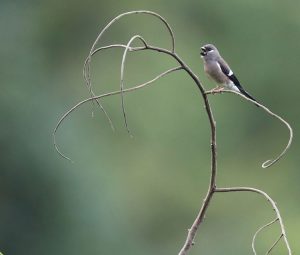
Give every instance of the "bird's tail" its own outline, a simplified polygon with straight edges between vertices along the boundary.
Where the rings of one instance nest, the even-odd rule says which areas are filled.
[[[260,106],[257,104],[256,103],[258,103],[256,99],[255,99],[247,92],[243,89],[239,89],[241,93],[250,99],[256,102],[255,105],[258,107]]]

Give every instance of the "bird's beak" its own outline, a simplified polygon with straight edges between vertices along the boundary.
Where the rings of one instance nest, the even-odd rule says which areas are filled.
[[[207,52],[206,53],[206,48],[205,47],[201,47],[201,50],[200,55],[202,56],[206,56]]]

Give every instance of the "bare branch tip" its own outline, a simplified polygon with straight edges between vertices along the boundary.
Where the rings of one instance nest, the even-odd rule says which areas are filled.
[[[262,168],[266,169],[267,168],[271,166],[275,163],[276,163],[277,160],[269,160],[265,161],[262,165]]]
[[[268,227],[275,223],[280,219],[278,218],[275,219],[268,223],[260,227],[255,233],[252,240],[252,250],[254,254],[255,255],[257,255],[255,247],[255,243],[257,235],[263,230]]]
[[[58,147],[54,139],[54,146],[57,153],[63,158],[71,163],[73,163],[75,162],[61,152]]]
[[[281,159],[284,156],[291,145],[293,138],[293,130],[288,122],[285,120],[280,116],[271,111],[271,110],[262,104],[255,101],[238,92],[231,90],[222,90],[222,92],[228,93],[232,93],[238,95],[243,98],[250,102],[255,104],[258,106],[270,115],[276,118],[281,122],[288,128],[289,132],[289,138],[287,144],[280,154],[273,160],[268,160],[262,164],[262,168],[267,168],[271,166]],[[219,94],[219,91],[217,91],[211,90],[205,92],[206,95],[211,94]]]

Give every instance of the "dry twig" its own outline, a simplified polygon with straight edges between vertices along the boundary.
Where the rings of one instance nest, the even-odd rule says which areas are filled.
[[[279,220],[278,219],[277,217],[276,219],[275,219],[259,228],[255,233],[252,240],[252,248],[254,255],[257,255],[255,248],[255,244],[256,238],[259,233],[266,228],[270,226]]]
[[[54,146],[59,155],[65,159],[70,161],[73,162],[72,160],[63,153],[61,151],[56,141],[56,134],[59,128],[69,115],[83,105],[88,102],[90,102],[93,100],[99,99],[110,96],[121,94],[121,91],[117,90],[119,91],[115,91],[103,94],[99,96],[95,96],[90,98],[88,98],[78,103],[66,112],[59,120],[54,129],[53,134],[53,140]],[[159,79],[171,73],[182,69],[180,66],[178,67],[172,68],[160,74],[151,80],[139,85],[126,89],[123,90],[123,93],[132,92],[150,85]]]
[[[232,187],[228,188],[217,188],[216,187],[215,192],[253,192],[261,195],[264,196],[271,205],[276,214],[276,219],[279,223],[280,228],[281,230],[281,234],[284,240],[289,255],[291,255],[292,254],[290,246],[288,241],[286,235],[285,227],[279,210],[275,202],[266,192],[250,187]],[[278,242],[278,240],[271,248],[271,249],[275,248],[273,246],[275,246]],[[272,222],[270,222],[272,223],[266,226],[268,226],[274,223],[276,221]]]
[[[121,68],[120,89],[121,93],[122,105],[122,110],[125,123],[125,126],[129,134],[130,134],[130,132],[128,126],[125,109],[124,104],[124,97],[123,93],[124,87],[124,74],[125,62],[127,54],[127,53],[130,49],[130,45],[134,42],[134,40],[138,39],[144,44],[145,48],[147,48],[147,44],[145,40],[140,36],[138,35],[134,35],[129,41],[125,48],[122,59]]]
[[[212,94],[228,93],[232,93],[238,95],[247,100],[251,102],[256,104],[265,111],[272,116],[276,118],[281,122],[284,124],[285,124],[289,131],[289,139],[287,144],[283,151],[274,159],[265,161],[262,165],[262,168],[267,168],[271,166],[280,160],[280,158],[284,156],[291,145],[293,138],[293,130],[287,121],[286,121],[281,117],[273,112],[265,106],[249,98],[238,92],[230,90],[223,90],[219,92],[211,91],[207,91],[206,93],[207,95]]]

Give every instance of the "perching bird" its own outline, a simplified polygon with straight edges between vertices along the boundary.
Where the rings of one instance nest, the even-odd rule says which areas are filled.
[[[204,63],[204,71],[209,75],[207,76],[211,77],[219,86],[212,91],[221,91],[224,87],[230,90],[236,91],[251,99],[256,102],[257,102],[249,93],[245,91],[225,60],[220,56],[218,49],[214,45],[210,44],[205,45],[201,47],[201,51],[202,50],[200,54],[203,59]]]

